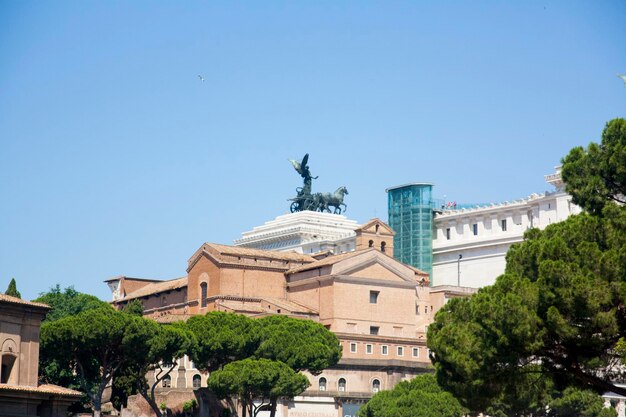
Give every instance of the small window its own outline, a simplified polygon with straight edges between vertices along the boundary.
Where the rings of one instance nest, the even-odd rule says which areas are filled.
[[[327,382],[326,378],[323,377],[319,379],[319,391],[326,391],[326,388]]]
[[[204,282],[200,284],[201,290],[201,307],[203,308],[207,307],[207,284],[208,283]]]
[[[372,392],[375,393],[379,392],[380,390],[380,382],[378,379],[374,379],[372,383]]]
[[[381,244],[381,252],[383,252],[383,254],[386,250],[386,242],[383,241]]]
[[[366,354],[372,354],[373,352],[373,345],[371,344],[366,344]]]
[[[473,235],[478,235],[478,225],[479,224],[475,223],[471,225],[473,226],[472,227]]]
[[[379,295],[379,291],[370,291],[370,303],[372,304],[376,304]]]
[[[415,306],[416,315],[420,315],[420,306],[418,305]]]
[[[384,355],[388,355],[388,346],[386,345],[382,345],[381,348],[381,354]]]
[[[412,349],[412,356],[416,358],[419,358],[419,348],[415,347],[413,348]]]
[[[338,391],[342,391],[340,392],[346,391],[346,381],[344,378],[340,378],[338,382]]]
[[[350,344],[350,352],[353,353],[357,353],[357,344],[353,342],[351,343]]]
[[[378,335],[379,333],[379,327],[377,326],[370,326],[370,335]]]
[[[451,229],[449,228],[447,228],[446,231],[446,239],[449,240],[450,240],[451,233]]]
[[[378,224],[376,224],[375,227],[375,233],[377,234],[379,233],[379,229],[380,225]]]
[[[194,389],[202,387],[201,386],[201,376],[198,374],[197,374],[193,376],[192,385]]]
[[[404,350],[402,346],[398,346],[397,349],[397,356],[404,356]]]
[[[162,387],[166,388],[170,388],[171,386],[171,377],[172,376],[168,375],[164,377],[162,381]]]
[[[374,246],[374,242],[373,240],[369,240],[368,244],[368,248],[369,246],[370,248]]]
[[[501,222],[501,230],[503,231],[507,231],[507,223],[506,219],[502,219]]]

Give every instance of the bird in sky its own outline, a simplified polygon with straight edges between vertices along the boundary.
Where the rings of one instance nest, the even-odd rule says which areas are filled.
[[[626,89],[626,75],[624,75],[618,74],[617,76],[624,81],[624,86]]]
[[[205,80],[202,75],[198,75],[198,79],[199,78],[201,82],[204,82]]]

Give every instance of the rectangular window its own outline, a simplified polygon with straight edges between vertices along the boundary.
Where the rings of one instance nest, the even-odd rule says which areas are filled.
[[[378,335],[379,333],[379,327],[377,326],[370,326],[370,335]]]
[[[400,357],[404,355],[404,351],[402,346],[398,346],[397,349],[397,356],[401,356]]]
[[[388,355],[388,346],[386,345],[382,345],[381,348],[381,354],[384,355]]]
[[[371,344],[366,344],[366,354],[372,354],[373,352],[373,345]]]
[[[350,352],[353,353],[357,353],[357,344],[353,342],[351,343],[350,344]]]
[[[450,240],[451,230],[452,229],[448,228],[446,230],[446,239],[449,240]]]
[[[420,306],[418,305],[415,306],[416,314],[416,315],[420,315]]]
[[[378,299],[379,291],[370,291],[370,303],[372,304],[376,304]]]
[[[502,219],[501,222],[501,230],[503,231],[507,231],[507,223],[506,219]]]
[[[476,223],[471,225],[473,226],[472,227],[473,235],[478,235],[478,224]]]
[[[412,350],[412,356],[416,358],[420,357],[419,356],[419,348],[414,347]]]

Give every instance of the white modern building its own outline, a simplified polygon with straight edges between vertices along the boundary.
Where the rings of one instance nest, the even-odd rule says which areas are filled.
[[[554,187],[553,191],[537,194],[532,194],[526,198],[504,203],[459,210],[443,210],[435,215],[433,225],[433,269],[431,282],[435,285],[457,285],[478,288],[493,284],[496,278],[504,272],[506,254],[511,245],[522,241],[525,231],[534,227],[542,229],[553,223],[562,221],[571,215],[580,213],[581,209],[571,202],[572,197],[564,192],[560,172],[560,167],[556,167],[556,173],[545,176],[546,181]]]

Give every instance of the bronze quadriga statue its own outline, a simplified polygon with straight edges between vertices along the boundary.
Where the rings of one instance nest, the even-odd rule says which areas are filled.
[[[312,194],[312,180],[319,177],[312,177],[309,168],[307,164],[309,156],[307,152],[301,162],[294,160],[289,160],[295,169],[303,177],[303,187],[296,188],[297,194],[296,198],[289,199],[292,203],[289,211],[294,212],[307,210],[340,214],[346,210],[347,206],[343,201],[344,196],[348,194],[348,189],[344,186],[339,187],[334,193],[325,192]]]

